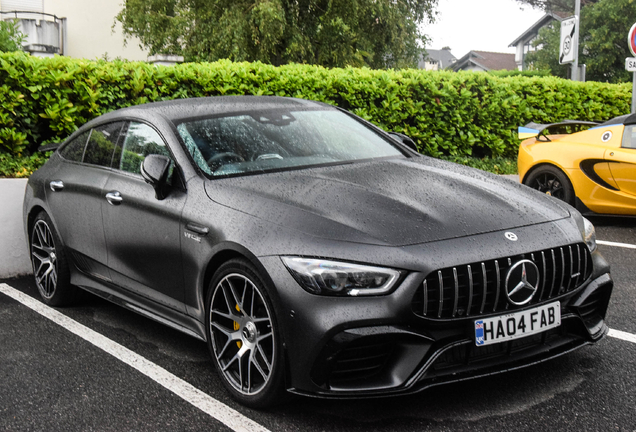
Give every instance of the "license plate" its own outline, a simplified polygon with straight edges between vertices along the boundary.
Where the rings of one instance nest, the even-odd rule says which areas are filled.
[[[542,332],[552,328],[558,327],[561,323],[560,303],[559,301],[527,310],[475,321],[475,341],[477,346],[482,346],[520,338]]]

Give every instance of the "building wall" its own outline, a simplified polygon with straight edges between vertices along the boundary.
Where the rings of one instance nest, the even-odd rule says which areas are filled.
[[[115,17],[122,8],[123,0],[0,0],[0,11],[5,12],[18,9],[24,11],[40,12],[54,15],[60,18],[66,18],[66,43],[64,55],[76,58],[98,59],[106,56],[110,59],[120,58],[130,60],[138,60],[145,61],[148,56],[148,52],[139,48],[139,42],[137,38],[129,38],[125,47],[120,23],[113,28]],[[53,19],[50,17],[42,16],[43,19]],[[11,17],[5,14],[4,19]]]
[[[124,40],[120,23],[112,29],[116,16],[122,8],[122,0],[43,0],[43,12],[67,18],[66,30],[67,28],[65,55],[76,58],[96,59],[106,56],[110,59],[119,58],[130,60],[146,60],[148,53],[140,48],[138,38],[132,38],[128,40],[127,46],[124,47]]]

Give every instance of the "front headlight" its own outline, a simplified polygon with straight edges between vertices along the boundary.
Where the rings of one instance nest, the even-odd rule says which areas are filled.
[[[595,229],[592,223],[587,219],[583,217],[584,227],[584,239],[591,253],[597,248]]]
[[[388,293],[400,277],[400,272],[396,270],[370,266],[316,259],[297,257],[281,257],[282,261],[295,279],[304,289],[313,294],[348,296],[378,295]]]

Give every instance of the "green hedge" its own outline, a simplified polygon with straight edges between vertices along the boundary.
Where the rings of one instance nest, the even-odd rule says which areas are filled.
[[[422,154],[460,158],[470,156],[515,156],[517,148],[516,127],[531,122],[552,122],[564,119],[601,120],[629,112],[632,88],[627,84],[615,85],[592,82],[578,83],[551,77],[499,77],[482,73],[429,72],[420,70],[325,69],[321,67],[302,65],[272,66],[259,63],[233,63],[229,61],[184,64],[173,67],[159,67],[137,62],[76,60],[64,57],[37,58],[21,53],[0,54],[0,150],[14,154],[33,151],[42,143],[62,140],[83,123],[103,113],[126,106],[167,99],[220,95],[240,95],[245,94],[290,96],[322,101],[345,108],[385,129],[404,133],[414,138]]]

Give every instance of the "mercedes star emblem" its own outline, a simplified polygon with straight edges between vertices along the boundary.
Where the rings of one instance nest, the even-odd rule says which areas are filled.
[[[509,301],[512,305],[521,306],[530,302],[538,288],[540,277],[538,267],[530,260],[524,259],[515,263],[508,271],[505,282],[505,293]]]
[[[504,234],[506,238],[507,239],[511,241],[517,241],[518,239],[517,235],[515,233],[511,232],[507,232]]]

